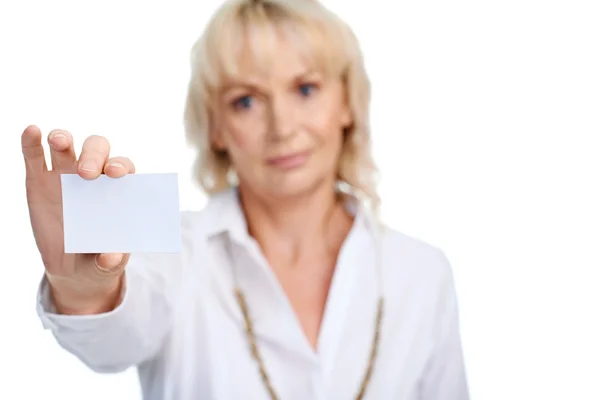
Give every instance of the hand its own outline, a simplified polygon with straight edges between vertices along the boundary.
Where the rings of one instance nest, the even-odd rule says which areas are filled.
[[[118,178],[130,173],[135,173],[135,167],[129,159],[124,157],[109,158],[110,145],[106,138],[99,136],[90,136],[85,140],[79,159],[75,154],[72,135],[65,130],[53,130],[48,136],[52,166],[51,171],[47,168],[42,141],[42,133],[37,126],[28,126],[22,134],[22,148],[26,169],[26,191],[31,223],[36,243],[41,255],[51,287],[56,306],[69,313],[98,312],[111,307],[110,303],[119,291],[122,273],[129,257],[129,254],[65,254],[61,186],[60,173],[76,173],[85,179],[96,179],[103,173],[113,178]]]

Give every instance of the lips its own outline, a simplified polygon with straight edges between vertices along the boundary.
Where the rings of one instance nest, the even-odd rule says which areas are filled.
[[[309,152],[305,151],[271,158],[268,160],[268,164],[282,169],[291,169],[296,168],[304,164],[309,156]]]

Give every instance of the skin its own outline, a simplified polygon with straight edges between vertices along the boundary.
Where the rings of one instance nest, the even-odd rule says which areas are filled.
[[[352,122],[340,77],[329,77],[320,72],[281,32],[274,35],[275,61],[267,73],[261,73],[248,54],[241,53],[240,74],[225,85],[218,95],[213,117],[215,128],[211,137],[214,147],[227,151],[237,172],[242,203],[251,234],[255,237],[290,301],[309,343],[316,348],[326,300],[339,250],[351,227],[352,219],[344,210],[334,191],[337,163],[342,146],[342,130]],[[86,139],[79,157],[74,152],[72,134],[63,130],[54,130],[48,135],[52,164],[51,171],[46,166],[40,128],[31,125],[22,134],[22,148],[27,172],[26,187],[33,233],[44,263],[54,302],[59,313],[68,314],[95,314],[110,311],[117,305],[124,272],[129,254],[74,255],[63,253],[62,210],[59,173],[77,173],[85,179],[95,179],[102,173],[117,179],[136,170],[133,163],[125,157],[110,157],[110,145],[106,138],[92,135]],[[290,155],[296,156],[286,160],[280,158]]]
[[[261,73],[249,55],[242,53],[239,77],[228,84],[220,97],[213,142],[216,147],[227,151],[238,174],[241,198],[251,234],[256,238],[267,260],[277,276],[295,311],[306,336],[312,346],[316,347],[325,305],[339,250],[351,227],[352,220],[336,197],[334,189],[338,160],[342,149],[343,129],[351,123],[351,116],[341,78],[323,75],[294,45],[294,41],[282,32],[276,32],[273,65],[267,73]],[[288,154],[301,154],[299,165],[273,165],[273,159]]]
[[[37,126],[28,126],[22,134],[22,148],[26,169],[26,189],[31,223],[35,239],[42,258],[55,305],[59,313],[68,314],[94,314],[109,311],[115,307],[122,280],[122,274],[129,255],[122,254],[65,254],[63,250],[62,201],[60,181],[60,173],[76,173],[86,179],[95,179],[102,173],[114,178],[118,178],[135,171],[133,163],[125,157],[109,157],[110,146],[106,138],[98,136],[90,136],[85,141],[78,159],[75,154],[72,135],[66,130],[52,130],[48,136],[52,166],[50,170],[46,164],[42,142],[42,133]]]

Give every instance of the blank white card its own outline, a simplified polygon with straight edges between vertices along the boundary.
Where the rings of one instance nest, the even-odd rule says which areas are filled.
[[[86,180],[75,174],[61,174],[65,253],[134,253],[138,252],[157,253],[179,253],[181,249],[181,222],[180,217],[177,174],[130,174],[117,179],[102,175],[94,180]]]

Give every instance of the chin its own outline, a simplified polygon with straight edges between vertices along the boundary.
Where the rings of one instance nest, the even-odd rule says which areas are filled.
[[[261,186],[263,192],[270,197],[283,199],[288,198],[301,197],[317,190],[321,187],[324,182],[322,178],[308,171],[296,171],[291,173],[280,175],[266,180]]]

